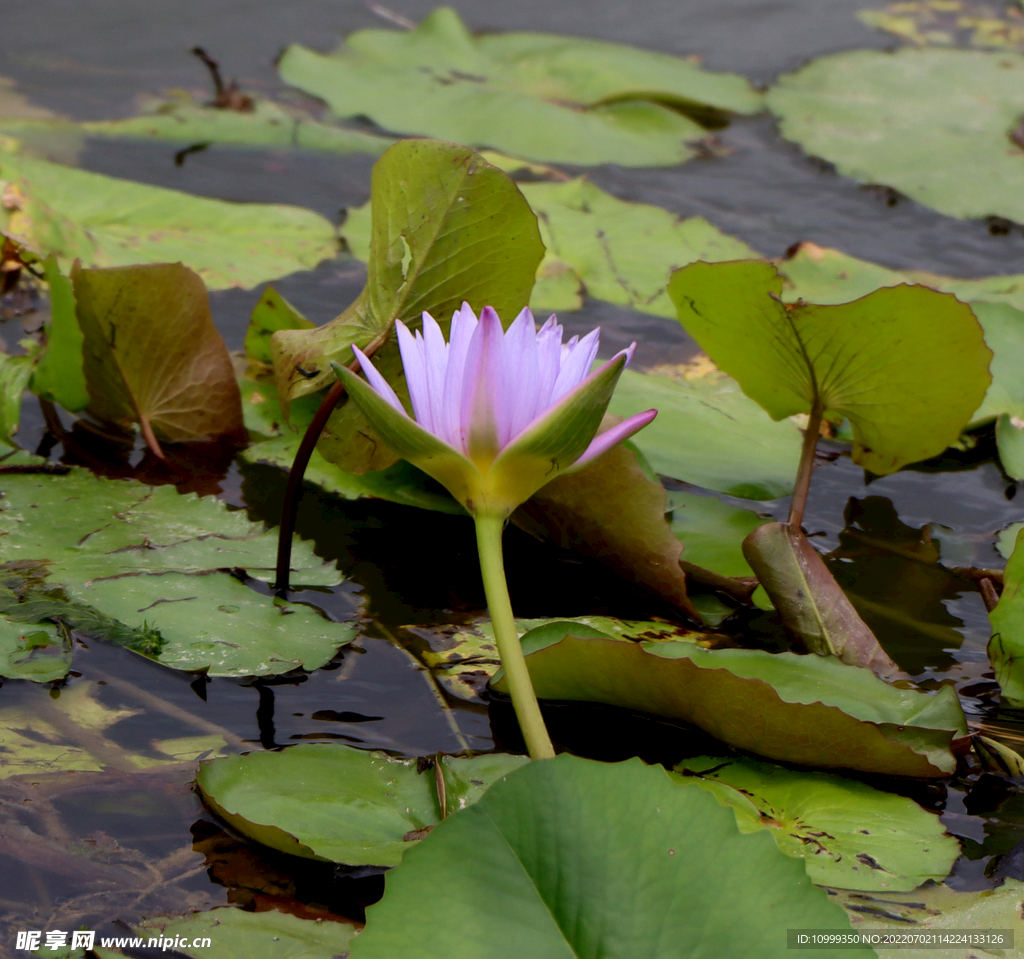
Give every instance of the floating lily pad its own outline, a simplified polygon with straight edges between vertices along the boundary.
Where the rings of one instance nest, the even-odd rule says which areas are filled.
[[[992,381],[983,401],[971,418],[972,426],[997,419],[996,435],[1002,464],[1008,474],[1016,479],[1024,478],[1024,380],[1019,373],[1024,357],[1024,276],[989,277],[978,279],[956,279],[928,273],[911,271],[899,272],[828,249],[808,243],[802,245],[793,256],[782,263],[780,268],[787,281],[782,297],[791,302],[798,299],[825,304],[849,302],[882,287],[896,286],[902,283],[917,283],[942,291],[952,293],[971,307],[982,327],[986,344],[993,352],[990,368]]]
[[[256,286],[259,282],[310,268],[338,253],[335,228],[325,219],[312,211],[284,205],[230,203],[118,179],[21,156],[0,153],[0,186],[5,198],[0,210],[0,231],[41,258],[54,253],[65,271],[78,258],[86,268],[180,261],[198,273],[210,289]]]
[[[346,954],[356,926],[347,922],[302,919],[290,914],[274,910],[254,912],[228,906],[180,917],[149,919],[136,928],[136,933],[148,943],[151,938],[159,940],[154,945],[166,949],[162,942],[172,941],[175,953],[201,959],[215,952],[219,959],[323,959]],[[119,956],[119,952],[106,951],[106,956]],[[101,959],[105,959],[104,950],[96,950]]]
[[[834,305],[799,304],[788,307],[779,300],[784,285],[774,266],[757,260],[715,264],[695,263],[675,272],[668,288],[683,325],[721,369],[736,377],[745,392],[777,420],[817,408],[827,419],[849,419],[853,430],[853,461],[876,474],[888,474],[907,464],[935,456],[954,443],[982,401],[992,380],[988,370],[992,355],[971,309],[951,296],[920,286],[886,287],[850,303]]]
[[[26,354],[13,355],[0,353],[0,445],[9,448],[16,447],[15,435],[19,429],[22,398],[32,376],[34,365],[33,356]]]
[[[345,745],[305,744],[272,753],[252,753],[202,764],[196,779],[205,801],[223,819],[244,834],[271,847],[297,855],[356,865],[392,866],[400,863],[405,852],[443,818],[434,768],[418,771],[418,760],[398,760],[384,753],[363,751]],[[445,785],[446,814],[452,814],[477,801],[491,784],[527,761],[528,757],[505,754],[488,754],[467,758],[440,756]]]
[[[998,551],[1004,558],[1009,559],[1013,552],[1017,539],[1018,534],[1024,527],[1024,522],[1011,524],[999,533],[997,538],[996,547]]]
[[[840,173],[865,182],[885,184],[947,215],[963,218],[998,216],[1024,223],[1024,153],[1009,137],[1024,115],[1024,57],[1020,53],[930,48],[891,51],[857,50],[825,56],[779,79],[768,95],[768,105],[781,119],[781,132],[811,154],[833,162]]]
[[[904,891],[914,889],[929,879],[945,879],[960,853],[959,842],[945,831],[937,815],[923,809],[911,799],[877,790],[863,783],[830,774],[797,771],[750,759],[700,757],[683,761],[676,769],[684,783],[695,783],[711,792],[722,804],[733,809],[741,833],[767,830],[783,853],[803,860],[808,875],[815,884],[847,889]]]
[[[580,164],[618,163],[629,167],[676,164],[695,155],[690,143],[707,135],[704,126],[684,114],[717,119],[728,113],[754,113],[761,109],[761,97],[738,75],[707,71],[682,58],[595,40],[533,33],[495,33],[474,37],[452,8],[442,7],[429,14],[413,31],[364,30],[348,35],[345,46],[327,56],[296,45],[287,49],[278,63],[283,80],[325,100],[338,117],[368,116],[385,129],[492,148],[535,160]]]
[[[651,205],[620,200],[582,177],[563,182],[525,182],[518,185],[537,217],[547,253],[538,268],[530,305],[536,311],[570,311],[582,308],[583,295],[674,320],[676,313],[665,291],[671,271],[696,260],[713,262],[758,256],[746,243],[722,233],[702,217],[682,218],[666,210]],[[369,250],[370,203],[349,211],[342,232],[354,256],[365,261]]]
[[[854,929],[879,930],[898,935],[944,930],[951,931],[974,930],[1013,934],[1014,947],[1020,943],[1024,934],[1024,882],[1008,878],[1000,887],[960,893],[947,885],[930,883],[913,892],[872,894],[838,891],[833,900],[846,909]],[[1008,945],[1008,935],[1001,946],[991,941],[983,946],[957,943],[942,947],[930,946],[927,951],[928,959],[980,959],[984,956],[1008,957],[1016,950]],[[874,947],[879,959],[900,959],[908,954],[907,946],[888,948],[881,944]]]
[[[84,337],[77,315],[77,305],[72,281],[61,273],[53,255],[44,260],[43,272],[49,288],[50,320],[44,327],[47,345],[38,360],[29,387],[40,399],[56,403],[70,412],[78,412],[89,406],[89,396],[84,367],[83,351]]]
[[[753,512],[729,505],[711,496],[671,490],[668,494],[668,506],[672,532],[684,545],[683,560],[725,576],[734,577],[748,577],[754,575],[742,553],[741,544],[748,534],[769,520]]]
[[[37,561],[48,571],[47,588],[61,586],[69,601],[86,604],[128,628],[144,630],[161,638],[159,661],[183,669],[207,669],[211,675],[278,674],[300,666],[311,670],[322,665],[353,636],[353,626],[330,622],[307,605],[274,600],[248,588],[226,570],[243,570],[256,579],[273,580],[277,535],[214,499],[179,494],[170,486],[150,488],[136,482],[101,479],[80,468],[67,476],[23,475],[6,477],[0,521],[0,561]],[[293,580],[308,586],[336,585],[342,579],[334,566],[318,560],[309,544],[296,538],[293,544]]]
[[[13,622],[0,614],[0,675],[12,679],[26,679],[42,683],[63,679],[70,669],[72,657],[69,638],[65,638],[58,627],[51,623],[33,624]]]
[[[848,920],[823,890],[813,887],[799,864],[780,853],[766,835],[741,836],[732,815],[699,789],[680,789],[661,768],[645,766],[639,759],[609,765],[565,755],[530,763],[494,785],[477,804],[442,823],[387,876],[384,899],[367,910],[367,928],[352,941],[351,959],[520,959],[527,957],[615,956],[621,959],[681,959],[698,955],[782,959],[787,955],[786,928],[848,928]],[[743,922],[737,921],[737,903],[742,903]]]
[[[741,649],[706,649],[693,642],[627,642],[570,621],[555,621],[522,637],[535,690],[541,699],[606,703],[696,725],[728,744],[776,760],[811,766],[926,777],[948,775],[956,765],[949,746],[952,740],[966,735],[966,725],[958,699],[948,686],[936,694],[890,686],[866,670],[826,657]],[[506,693],[503,679],[492,683],[499,692]]]
[[[791,493],[800,453],[801,434],[791,421],[774,422],[754,401],[745,396],[734,379],[718,372],[679,378],[641,374],[627,369],[622,373],[608,412],[624,418],[654,407],[660,412],[654,421],[632,439],[656,473],[716,491],[754,500],[774,499]]]

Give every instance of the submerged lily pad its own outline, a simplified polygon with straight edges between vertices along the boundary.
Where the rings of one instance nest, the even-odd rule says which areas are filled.
[[[823,890],[813,887],[799,864],[780,853],[766,835],[741,836],[732,815],[699,789],[680,789],[660,767],[645,766],[638,758],[615,764],[598,763],[564,754],[553,759],[531,762],[494,785],[477,804],[442,823],[387,876],[384,899],[367,910],[367,928],[352,940],[351,959],[522,959],[528,957],[616,956],[620,959],[682,959],[700,955],[757,959],[784,959],[787,928],[848,928],[848,920]],[[742,922],[737,922],[737,903],[742,903]],[[852,954],[872,955],[866,947]]]
[[[706,135],[705,128],[685,113],[716,119],[730,112],[755,113],[761,108],[761,97],[738,75],[707,71],[682,58],[601,41],[534,33],[495,33],[474,37],[453,9],[442,6],[409,31],[363,30],[349,35],[344,46],[329,56],[296,45],[288,48],[278,63],[283,80],[325,100],[338,117],[366,115],[388,131],[429,136],[498,150],[536,160],[582,164],[615,163],[630,166],[670,165],[690,158],[696,152],[686,144]]]
[[[173,942],[175,953],[201,959],[215,951],[218,959],[323,959],[346,954],[356,926],[347,922],[302,919],[293,915],[275,910],[252,912],[229,906],[180,917],[148,919],[136,928],[136,934],[148,941],[152,938]],[[96,950],[101,959],[121,953]]]
[[[40,160],[0,153],[0,186],[4,199],[0,209],[0,231],[42,259],[53,253],[66,271],[77,258],[86,268],[180,261],[197,272],[210,289],[254,286],[268,279],[311,268],[338,253],[335,227],[318,214],[296,207],[274,204],[240,204],[193,196],[173,190],[117,179]]]
[[[791,493],[800,453],[801,434],[791,421],[774,422],[757,403],[745,396],[736,381],[721,372],[675,377],[642,374],[624,369],[608,409],[609,413],[625,418],[654,407],[660,412],[654,421],[632,439],[656,473],[719,492],[754,500],[774,499]]]
[[[937,815],[921,808],[911,799],[877,790],[861,782],[829,774],[797,771],[745,758],[699,757],[683,761],[676,769],[684,783],[695,783],[711,792],[722,804],[733,809],[741,833],[767,830],[784,854],[803,860],[808,875],[815,884],[847,889],[904,891],[914,889],[929,879],[945,879],[961,851],[958,841],[946,833]]]
[[[15,679],[26,679],[41,683],[64,679],[70,668],[72,658],[70,640],[61,635],[61,629],[52,623],[30,624],[13,622],[0,614],[0,676]]]
[[[445,787],[445,809],[441,808],[435,768],[419,770],[418,760],[399,760],[381,752],[362,751],[346,745],[302,744],[278,752],[246,754],[202,764],[196,779],[205,801],[218,815],[246,836],[287,853],[355,865],[393,866],[402,861],[403,854],[444,817],[475,803],[491,784],[529,760],[524,756],[495,753],[466,758],[439,756]]]
[[[1003,591],[998,603],[989,615],[993,631],[988,647],[989,658],[995,672],[995,677],[1001,688],[1003,700],[1012,705],[1024,705],[1024,588],[1024,528],[1019,528],[1017,534],[1013,551],[1005,568]]]
[[[183,669],[207,669],[211,675],[278,674],[300,666],[311,670],[324,664],[355,632],[351,625],[330,622],[307,605],[273,600],[248,588],[227,570],[243,570],[255,579],[273,580],[277,535],[214,499],[179,494],[170,486],[152,488],[132,481],[105,480],[78,468],[68,476],[22,475],[5,477],[0,524],[0,561],[36,561],[48,570],[47,589],[62,586],[68,600],[89,605],[126,627],[147,630],[161,639],[158,661]],[[334,566],[318,560],[307,541],[293,541],[293,580],[308,586],[337,585],[342,578]]]
[[[668,494],[668,506],[672,532],[684,545],[683,560],[725,576],[734,577],[748,577],[754,574],[742,553],[741,544],[748,534],[770,520],[751,511],[728,505],[712,496],[671,490]]]
[[[768,95],[768,106],[781,117],[781,132],[811,154],[833,162],[840,173],[865,182],[885,184],[947,215],[964,218],[998,216],[1024,223],[1024,153],[1009,137],[1024,115],[1024,54],[935,48],[893,50],[856,50],[824,56],[779,79]]]
[[[776,760],[811,766],[926,777],[948,775],[956,766],[950,747],[952,740],[966,735],[966,723],[956,694],[947,686],[936,694],[890,686],[865,669],[820,656],[741,649],[706,649],[693,642],[628,642],[571,621],[553,621],[521,638],[537,696],[543,699],[605,703],[697,725],[729,745]],[[508,692],[503,678],[492,683],[499,692]]]

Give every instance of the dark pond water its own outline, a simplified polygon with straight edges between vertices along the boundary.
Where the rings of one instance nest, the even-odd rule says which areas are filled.
[[[237,751],[330,739],[412,755],[518,746],[507,708],[447,700],[399,642],[403,625],[436,623],[479,614],[483,604],[470,522],[377,503],[343,503],[310,497],[303,503],[298,529],[351,577],[345,587],[313,599],[338,619],[366,616],[365,634],[323,671],[267,681],[197,681],[98,642],[78,650],[70,683],[60,692],[10,681],[0,689],[0,710],[43,711],[84,685],[108,709],[133,711],[104,733],[124,750],[145,752],[154,740],[217,732]],[[246,845],[217,826],[189,789],[192,763],[158,772],[79,773],[30,787],[0,782],[0,918],[19,927],[103,923],[230,902],[355,917],[380,894],[381,877],[301,863]],[[972,718],[1003,729],[1007,743],[1024,742],[1024,717],[993,708],[985,648],[989,628],[979,593],[940,566],[917,563],[899,552],[931,523],[951,565],[1002,566],[993,546],[996,530],[1024,517],[1024,501],[993,461],[992,436],[981,435],[978,448],[961,458],[870,482],[842,456],[818,471],[805,523],[835,555],[833,567],[893,656],[923,680],[957,682]],[[130,115],[138,96],[175,86],[203,91],[207,79],[188,48],[205,46],[245,88],[281,96],[271,61],[288,41],[330,47],[351,30],[383,23],[357,0],[204,0],[93,0],[86,4],[37,0],[5,7],[0,17],[0,70],[36,103],[82,120]],[[598,168],[587,172],[607,191],[706,219],[772,257],[807,239],[888,265],[963,276],[1024,272],[1024,232],[992,233],[986,223],[956,221],[841,178],[781,140],[770,118],[737,121],[720,133],[730,155],[667,169]],[[521,0],[513,5],[478,0],[457,5],[472,29],[525,29],[587,35],[703,58],[707,66],[743,72],[760,84],[824,52],[890,43],[856,21],[860,0]],[[336,218],[368,196],[370,160],[212,148],[175,167],[172,146],[87,142],[78,161],[91,170],[223,199],[294,203]],[[512,600],[521,616],[603,612],[641,619],[664,611],[602,569],[567,557],[512,530],[507,543]],[[885,783],[943,811],[947,828],[964,838],[966,853],[950,882],[964,889],[986,884],[991,854],[1006,852],[1024,837],[1012,797],[992,784],[954,781],[947,786]],[[661,761],[716,748],[702,737],[604,709],[553,707],[548,713],[555,738],[585,754],[615,759],[636,753]],[[640,365],[687,359],[696,347],[675,324],[605,304],[593,303],[565,320],[574,329],[601,324],[606,353],[638,339]],[[274,284],[313,320],[325,323],[356,296],[365,276],[358,261],[342,258]],[[192,484],[273,523],[279,513],[284,477],[270,468],[234,466]],[[257,292],[228,291],[212,295],[215,319],[232,349],[239,348]],[[100,866],[67,854],[82,841],[106,844]],[[427,0],[393,0],[396,12],[417,20],[434,6]],[[30,448],[42,432],[38,411],[26,403],[23,437]],[[756,506],[781,517],[785,502]]]

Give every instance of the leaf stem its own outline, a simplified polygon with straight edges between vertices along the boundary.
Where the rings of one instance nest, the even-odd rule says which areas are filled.
[[[346,391],[340,381],[334,384],[324,398],[304,434],[289,473],[285,492],[279,529],[275,582],[275,590],[286,591],[290,588],[290,567],[292,538],[294,533],[304,474],[320,436],[327,421]],[[387,339],[387,329],[376,336],[365,349],[364,355],[371,358]],[[358,362],[354,359],[348,368],[354,372]],[[290,402],[284,398],[282,406]]]
[[[506,676],[514,709],[531,759],[553,758],[555,754],[534,691],[513,616],[503,564],[502,537],[504,519],[501,515],[477,514],[475,518],[479,559],[487,603],[501,662]]]
[[[804,438],[801,457],[787,524],[796,530],[800,530],[806,505],[823,414],[820,404],[816,403],[811,410]]]

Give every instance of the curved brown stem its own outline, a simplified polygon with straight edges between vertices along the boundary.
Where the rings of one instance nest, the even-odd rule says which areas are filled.
[[[290,566],[291,548],[304,474],[323,429],[327,421],[345,392],[340,380],[334,384],[324,398],[304,434],[290,470],[286,487],[279,530],[275,583],[275,590],[286,591],[290,588]],[[387,331],[383,331],[369,344],[363,354],[370,358],[387,340]],[[354,372],[359,363],[356,359],[348,367]]]
[[[810,413],[804,437],[802,452],[787,524],[796,531],[800,530],[808,496],[816,449],[823,415],[823,411],[819,405],[815,404]]]

